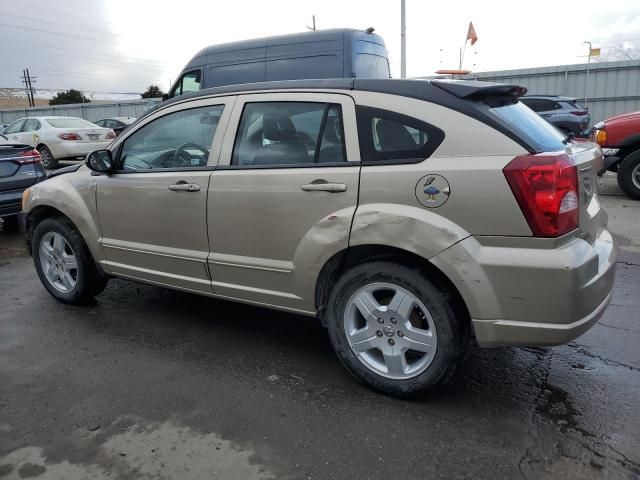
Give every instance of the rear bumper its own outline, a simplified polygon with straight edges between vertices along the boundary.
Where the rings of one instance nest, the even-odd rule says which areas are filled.
[[[0,192],[0,217],[14,215],[20,212],[21,208],[22,194],[23,190],[14,190],[7,192]]]
[[[478,343],[482,346],[487,347],[505,345],[531,345],[546,346],[564,344],[580,336],[593,326],[599,320],[610,301],[612,295],[611,292],[599,306],[592,312],[586,316],[574,322],[567,324],[513,321],[505,320],[471,320]]]
[[[485,347],[504,345],[555,345],[565,343],[585,332],[599,319],[610,299],[614,281],[617,247],[610,232],[603,228],[592,243],[576,237],[562,245],[561,240],[547,239],[511,239],[505,238],[479,239],[468,237],[431,260],[451,279],[458,289],[469,310],[478,343]]]

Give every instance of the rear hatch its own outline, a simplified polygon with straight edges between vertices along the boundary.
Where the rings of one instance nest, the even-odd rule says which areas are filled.
[[[527,90],[521,86],[472,81],[431,81],[435,85],[465,102],[465,111],[519,143],[528,153],[514,158],[503,170],[506,179],[534,236],[551,238],[573,233],[593,243],[599,231],[606,226],[607,217],[600,204],[597,193],[597,173],[603,166],[603,157],[600,147],[596,144],[584,141],[574,142],[518,100]]]
[[[578,235],[593,244],[598,233],[606,224],[607,220],[606,213],[602,210],[597,193],[597,172],[603,168],[603,158],[601,149],[597,144],[585,141],[573,141],[557,130],[522,103],[518,102],[506,105],[495,105],[488,108],[491,114],[497,116],[513,135],[519,139],[532,154],[523,156],[532,159],[555,159],[573,171],[569,174],[577,178],[577,206],[579,213]],[[559,236],[567,232],[562,231],[557,235],[538,235],[541,236]],[[556,205],[560,206],[562,199],[558,198]],[[560,208],[565,208],[570,205],[566,203]]]
[[[25,145],[0,145],[0,192],[25,189],[33,185],[37,179],[35,168],[31,156],[24,156],[24,154],[32,151],[32,147]]]

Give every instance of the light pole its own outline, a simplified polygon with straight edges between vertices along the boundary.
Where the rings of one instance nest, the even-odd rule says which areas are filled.
[[[588,60],[586,71],[585,87],[584,92],[584,99],[585,107],[588,107],[587,92],[588,91],[589,73],[590,61],[592,49],[592,44],[590,41],[586,41],[582,43],[584,44],[588,44],[589,47]]]
[[[406,78],[406,23],[405,0],[401,0],[401,78]]]

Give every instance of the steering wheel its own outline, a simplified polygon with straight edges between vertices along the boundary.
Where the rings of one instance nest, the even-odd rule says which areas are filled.
[[[192,148],[198,150],[204,153],[205,163],[209,155],[209,150],[206,148],[198,144],[189,142],[182,145],[175,150],[174,157],[176,159],[180,159],[182,162],[182,166],[191,166],[191,159],[194,157],[185,149]],[[186,154],[189,157],[185,157]]]

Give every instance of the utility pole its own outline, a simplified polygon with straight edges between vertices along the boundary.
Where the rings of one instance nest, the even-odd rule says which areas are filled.
[[[586,41],[582,43],[584,44],[588,44],[589,48],[588,61],[586,69],[586,77],[585,81],[584,98],[585,107],[588,107],[588,100],[587,96],[588,92],[589,72],[590,62],[592,50],[592,44],[590,41]]]
[[[312,27],[307,26],[306,28],[309,30],[316,31],[316,20],[315,15],[312,15]]]
[[[406,11],[405,0],[401,0],[401,78],[406,78]]]
[[[23,69],[23,74],[21,78],[21,82],[25,85],[25,92],[29,105],[29,107],[32,107],[30,94],[29,91],[29,87],[27,79],[26,69]]]
[[[30,102],[32,107],[35,107],[35,103],[33,87],[32,83],[35,84],[36,82],[36,78],[38,77],[31,77],[29,71],[27,67],[26,72],[27,80],[29,88],[30,96]]]

